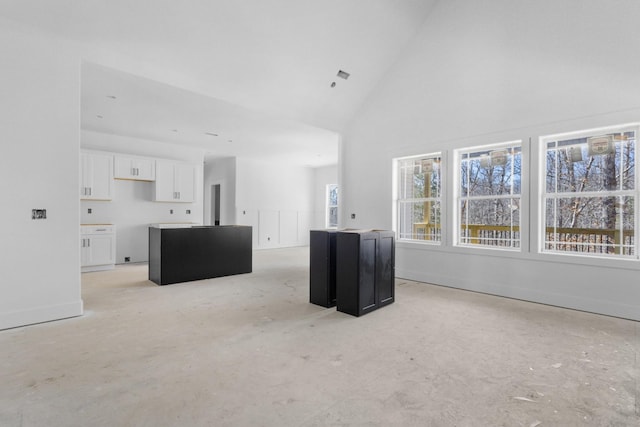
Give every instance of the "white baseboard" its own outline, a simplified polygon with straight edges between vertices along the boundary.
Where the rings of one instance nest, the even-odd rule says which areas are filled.
[[[83,302],[80,300],[75,302],[35,308],[20,311],[16,311],[5,313],[0,313],[0,330],[12,328],[67,318],[81,316],[83,313]]]
[[[108,265],[91,266],[87,266],[81,267],[81,272],[84,273],[89,272],[100,271],[111,270],[115,268],[115,264],[106,264]]]
[[[588,312],[633,320],[640,321],[640,313],[636,305],[616,303],[588,298],[576,295],[567,295],[540,290],[503,285],[490,281],[478,279],[471,281],[458,279],[416,271],[396,269],[396,277],[425,283],[465,290],[521,300]]]

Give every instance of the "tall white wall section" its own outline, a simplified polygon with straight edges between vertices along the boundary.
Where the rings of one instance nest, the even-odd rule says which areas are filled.
[[[488,2],[453,0],[439,2],[416,38],[369,99],[343,136],[341,180],[343,218],[340,226],[392,228],[392,158],[439,151],[452,161],[453,149],[521,139],[525,142],[529,170],[536,171],[540,163],[537,140],[540,135],[640,121],[640,56],[634,54],[640,34],[637,18],[640,14],[640,4],[632,0],[617,1],[614,8],[608,2],[496,0]],[[451,217],[454,170],[445,171],[445,194],[449,211],[445,212],[445,240],[440,247],[400,242],[397,246],[397,273],[400,277],[640,320],[639,261],[593,259],[539,254],[537,250],[538,190],[536,179],[530,181],[523,194],[530,202],[522,214],[528,228],[527,244],[519,253],[453,246]]]
[[[0,232],[0,325],[1,329],[75,316],[82,314],[82,303],[80,290],[79,199],[80,67],[80,60],[70,52],[67,46],[53,38],[40,36],[13,26],[6,22],[0,22],[0,67],[1,71],[0,90],[3,99],[0,103],[0,137],[2,148],[0,159],[0,181],[2,185],[2,215],[4,226]],[[32,209],[46,209],[46,219],[31,220]]]

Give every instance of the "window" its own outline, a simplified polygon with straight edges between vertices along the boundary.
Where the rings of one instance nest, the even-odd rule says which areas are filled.
[[[327,184],[326,224],[326,228],[337,228],[338,224],[338,184]]]
[[[637,256],[635,237],[637,188],[635,172],[635,151],[637,126],[620,127],[540,138],[545,157],[544,165],[543,200],[542,204],[544,224],[542,232],[543,251],[602,256],[633,257]]]
[[[508,249],[516,249],[520,247],[520,218],[521,172],[522,158],[520,141],[457,151],[459,166],[459,181],[457,207],[457,221],[458,227],[457,244]]]
[[[415,240],[441,243],[441,224],[440,220],[441,208],[441,154],[433,154],[402,159],[397,160],[398,184],[397,213],[397,225],[398,239],[409,240]]]

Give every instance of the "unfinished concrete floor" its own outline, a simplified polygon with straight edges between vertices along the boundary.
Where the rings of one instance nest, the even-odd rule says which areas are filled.
[[[253,274],[158,287],[147,280],[147,265],[127,265],[111,271],[82,275],[85,316],[0,332],[0,426],[5,426],[554,426],[640,426],[639,381],[640,323],[418,283],[397,279],[396,303],[359,318],[308,304],[308,247],[254,252]]]

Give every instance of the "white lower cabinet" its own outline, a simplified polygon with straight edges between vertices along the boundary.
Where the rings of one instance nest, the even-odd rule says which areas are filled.
[[[102,270],[113,269],[115,265],[115,251],[116,247],[115,242],[115,226],[111,225],[83,225],[81,228],[81,264],[82,272],[97,271]]]

